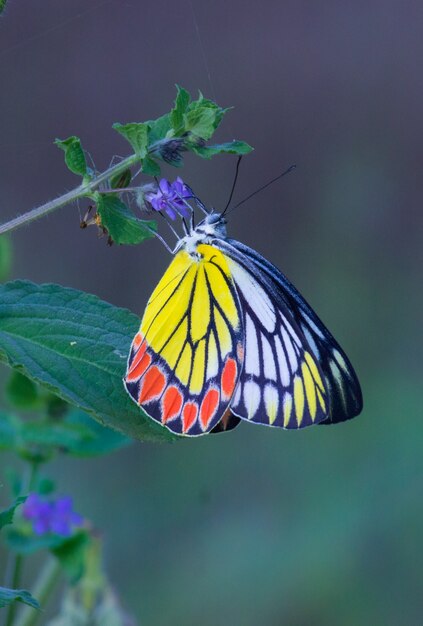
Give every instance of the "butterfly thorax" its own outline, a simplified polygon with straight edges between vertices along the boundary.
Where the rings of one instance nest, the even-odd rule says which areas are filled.
[[[212,212],[194,228],[185,237],[181,239],[177,250],[186,250],[193,258],[198,258],[199,254],[197,249],[200,244],[211,244],[217,238],[223,239],[226,238],[226,221],[220,213]]]

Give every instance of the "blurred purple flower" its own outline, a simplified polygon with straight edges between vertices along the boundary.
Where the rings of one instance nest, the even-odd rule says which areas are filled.
[[[184,200],[185,199],[192,197],[192,193],[188,186],[179,177],[172,183],[165,179],[160,180],[158,187],[155,191],[146,193],[145,198],[154,210],[165,212],[174,221],[178,215],[185,217],[189,217],[189,208]]]
[[[59,497],[56,500],[46,501],[37,493],[31,493],[27,499],[23,506],[23,514],[24,518],[32,522],[33,532],[38,535],[42,535],[48,533],[54,533],[63,536],[70,536],[74,527],[80,526],[83,522],[83,517],[74,512],[72,498],[68,496]]]

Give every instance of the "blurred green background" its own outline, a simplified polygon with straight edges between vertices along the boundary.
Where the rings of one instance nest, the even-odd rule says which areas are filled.
[[[143,626],[287,625],[292,626],[418,625],[422,624],[423,512],[422,318],[423,213],[422,208],[423,4],[409,0],[342,1],[190,2],[115,0],[98,1],[10,0],[0,22],[0,215],[2,222],[75,186],[78,181],[65,167],[53,138],[79,134],[99,169],[106,168],[112,155],[125,155],[125,142],[110,129],[113,122],[142,121],[168,111],[176,82],[193,91],[198,88],[223,106],[236,106],[223,122],[220,139],[245,139],[257,149],[243,161],[236,195],[239,200],[295,161],[299,169],[231,214],[229,234],[251,245],[280,267],[303,293],[350,356],[363,386],[365,409],[359,418],[343,425],[285,432],[244,424],[231,433],[168,445],[135,444],[108,458],[88,461],[61,459],[52,468],[63,491],[74,495],[76,508],[105,533],[107,569],[125,605]],[[92,229],[81,231],[78,223],[87,206],[66,208],[14,234],[14,277],[61,284],[86,290],[141,314],[146,300],[168,263],[169,255],[156,240],[139,247],[108,247]],[[187,157],[183,175],[206,204],[222,207],[226,202],[235,168],[235,159],[223,156],[209,163]],[[9,458],[0,459],[0,481]]]

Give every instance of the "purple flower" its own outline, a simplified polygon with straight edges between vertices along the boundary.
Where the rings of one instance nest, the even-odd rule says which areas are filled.
[[[180,177],[176,177],[178,178],[173,182],[171,186],[175,194],[179,199],[182,198],[191,198],[192,196],[192,192],[189,188],[183,181]]]
[[[155,192],[149,192],[145,194],[145,198],[154,210],[165,212],[173,221],[178,216],[189,217],[189,207],[184,199],[192,197],[192,192],[179,176],[172,184],[167,179],[161,179]]]
[[[31,493],[27,499],[23,506],[23,514],[24,518],[32,522],[33,532],[38,535],[53,533],[63,536],[70,536],[74,527],[80,526],[83,522],[83,518],[78,514],[73,511],[72,497],[64,496],[51,501],[44,500],[38,493]]]

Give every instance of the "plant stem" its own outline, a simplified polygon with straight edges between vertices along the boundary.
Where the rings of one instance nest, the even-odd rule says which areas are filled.
[[[139,159],[138,155],[133,154],[120,162],[104,171],[89,182],[81,185],[63,195],[40,206],[35,208],[24,214],[19,216],[0,226],[0,235],[13,230],[23,225],[31,222],[68,204],[73,202],[82,197],[88,196],[97,189],[101,184],[109,179],[113,176],[118,174],[137,163]]]
[[[31,593],[39,602],[42,608],[44,608],[48,599],[50,596],[60,578],[60,564],[55,558],[49,557],[40,573],[38,578]],[[42,612],[27,606],[22,609],[15,626],[34,626],[42,614]]]
[[[19,589],[20,587],[21,578],[23,569],[24,559],[23,555],[17,554],[14,561],[11,585],[12,589]],[[36,462],[32,462],[29,468],[28,476],[24,490],[24,491],[30,492],[34,489],[37,479],[38,465]],[[12,626],[14,621],[16,610],[16,601],[9,606],[6,624],[6,626]]]
[[[23,565],[23,559],[22,555],[17,554],[15,558],[12,580],[12,589],[19,589]],[[5,626],[13,626],[16,610],[16,602],[13,602],[10,606],[8,610],[7,618]]]

